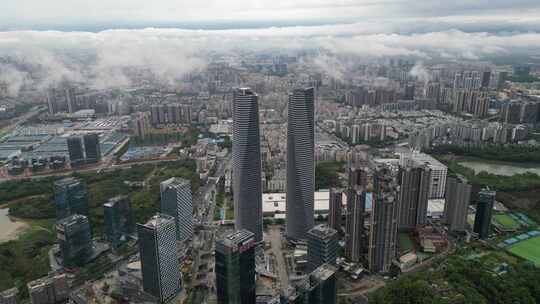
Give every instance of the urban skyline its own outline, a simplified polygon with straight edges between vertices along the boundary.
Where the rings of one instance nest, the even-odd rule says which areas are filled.
[[[25,0],[5,3],[0,11],[0,304],[117,303],[345,304],[440,303],[465,301],[533,304],[540,296],[536,283],[540,280],[540,213],[537,199],[540,171],[540,3],[531,0],[503,1],[364,0],[268,1],[116,1],[96,0],[91,2]]]

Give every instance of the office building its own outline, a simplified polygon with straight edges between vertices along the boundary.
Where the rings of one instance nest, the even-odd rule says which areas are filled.
[[[101,159],[101,151],[99,139],[99,135],[95,133],[91,133],[93,134],[87,134],[83,136],[85,152],[86,159],[86,163],[96,163],[100,161]]]
[[[29,296],[32,304],[50,304],[63,303],[68,300],[70,291],[66,274],[57,274],[38,279],[30,282],[27,285]]]
[[[492,213],[493,207],[495,200],[496,192],[488,189],[484,189],[478,193],[478,199],[476,208],[476,212],[473,231],[478,234],[480,239],[484,239],[488,238],[490,233]]]
[[[396,247],[398,227],[399,204],[398,199],[398,188],[397,173],[395,169],[387,166],[377,168],[374,178],[373,208],[371,214],[368,253],[368,262],[370,271],[375,272],[388,272],[396,255]]]
[[[59,180],[54,183],[54,197],[56,208],[56,218],[61,219],[74,214],[89,215],[88,196],[86,186],[79,178],[70,177]]]
[[[431,174],[429,167],[423,165],[415,166],[408,165],[400,168],[399,177],[400,190],[399,195],[400,210],[399,223],[398,228],[404,230],[412,230],[418,226],[426,223],[427,219],[428,197],[430,184]]]
[[[347,206],[346,229],[346,241],[345,254],[348,259],[354,262],[360,262],[365,248],[364,225],[364,220],[366,197],[367,193],[362,190],[349,189],[347,196]]]
[[[16,288],[11,288],[0,292],[0,304],[17,304],[17,299],[18,289]]]
[[[468,209],[471,193],[471,185],[467,183],[467,181],[459,177],[449,177],[447,181],[446,193],[445,197],[444,218],[446,224],[449,225],[449,230],[455,232],[464,232],[466,228]]]
[[[309,230],[307,234],[308,256],[308,268],[311,272],[322,265],[327,263],[335,266],[336,262],[338,247],[338,238],[337,231],[323,224],[319,224]]]
[[[72,167],[76,167],[84,164],[84,155],[83,142],[81,138],[79,137],[69,137],[67,140],[68,151],[69,155],[70,163]]]
[[[262,241],[263,228],[262,217],[262,205],[261,160],[259,123],[258,95],[248,88],[240,88],[233,91],[233,139],[232,156],[233,178],[233,188],[235,223],[235,229],[240,230],[245,229],[254,233],[256,242]]]
[[[180,178],[170,178],[160,184],[161,201],[160,206],[161,213],[166,214],[175,218],[177,238],[178,241],[185,241],[192,238],[193,234],[193,207],[190,181]]]
[[[215,249],[215,270],[216,282],[217,304],[250,304],[255,303],[256,297],[255,251],[256,241],[255,236],[252,232],[245,230],[239,230],[216,242]]]
[[[128,240],[135,232],[135,227],[132,210],[130,196],[118,196],[108,200],[104,205],[104,217],[105,235],[107,239],[111,244],[112,249],[118,248],[121,244]]]
[[[286,234],[289,238],[296,239],[305,239],[307,231],[314,226],[313,214],[314,210],[313,194],[315,190],[314,153],[314,88],[308,88],[306,89],[296,89],[289,94],[288,113],[287,144],[287,200],[286,204],[287,210]]]
[[[295,304],[337,304],[337,280],[336,276],[337,268],[328,264],[323,264],[312,272],[309,276],[298,283],[294,291],[291,292],[288,296],[283,299],[282,303]]]
[[[176,235],[176,226],[174,218],[170,216],[162,214],[157,214],[150,219],[146,224],[138,224],[138,231],[143,287],[144,291],[158,299],[160,303],[166,303],[177,297],[181,290],[180,267],[179,261],[177,256]]]
[[[57,241],[59,244],[62,261],[62,265],[65,267],[79,267],[84,265],[92,258],[93,252],[93,245],[91,229],[89,221],[85,215],[75,214],[57,221],[56,228]]]
[[[337,231],[341,231],[342,217],[343,193],[341,189],[331,188],[329,195],[329,207],[328,222],[328,226],[336,230]]]

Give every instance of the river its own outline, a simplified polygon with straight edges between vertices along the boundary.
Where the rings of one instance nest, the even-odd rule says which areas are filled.
[[[11,240],[17,238],[18,234],[28,226],[27,224],[21,221],[15,221],[9,217],[7,208],[3,209],[0,209],[0,243]]]
[[[540,177],[540,164],[528,163],[499,162],[499,161],[472,160],[471,160],[466,160],[459,162],[459,164],[468,168],[473,169],[477,173],[484,171],[488,173],[505,176],[511,176],[515,174],[522,174],[527,172],[534,173],[538,174]]]

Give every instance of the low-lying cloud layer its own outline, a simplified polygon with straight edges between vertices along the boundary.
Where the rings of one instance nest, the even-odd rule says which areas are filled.
[[[20,31],[0,32],[0,64],[0,82],[8,82],[10,94],[15,95],[24,82],[29,80],[26,67],[39,72],[33,78],[40,89],[53,86],[64,79],[75,81],[91,80],[91,85],[97,88],[103,88],[128,85],[129,81],[125,74],[126,69],[133,68],[172,84],[180,77],[194,70],[204,68],[208,61],[209,54],[234,52],[250,50],[261,51],[293,52],[300,49],[320,50],[323,54],[353,55],[365,58],[378,58],[390,56],[405,56],[425,61],[440,58],[450,60],[458,59],[475,60],[497,56],[540,54],[540,34],[536,32],[468,32],[457,30],[409,33],[399,33],[390,25],[357,23],[340,25],[234,30],[193,30],[171,29],[111,30],[99,32]],[[333,58],[323,57],[319,61],[329,63]],[[528,20],[529,24],[536,24],[534,20]]]

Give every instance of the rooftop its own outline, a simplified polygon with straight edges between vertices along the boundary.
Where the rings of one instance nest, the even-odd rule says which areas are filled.
[[[129,196],[125,195],[119,195],[109,199],[104,205],[104,207],[112,207],[118,202],[129,198]]]
[[[325,239],[330,238],[337,234],[336,230],[324,224],[320,224],[313,227],[313,228],[308,231],[308,234],[314,235],[320,238],[324,238]]]
[[[239,231],[232,232],[234,233],[228,235],[220,241],[222,244],[228,247],[232,247],[247,243],[248,242],[252,240],[254,240],[254,234],[246,230],[239,230]]]
[[[148,222],[142,226],[153,229],[158,227],[164,224],[165,223],[174,222],[174,218],[168,215],[158,213],[148,220]]]
[[[69,226],[79,222],[84,221],[88,222],[88,218],[86,216],[78,214],[74,214],[72,215],[71,215],[58,221],[57,220],[57,225],[65,226]]]
[[[57,181],[55,183],[56,186],[66,186],[71,184],[80,182],[81,181],[77,178],[73,177],[66,177],[68,178],[64,178]]]
[[[323,264],[317,268],[311,273],[310,277],[310,281],[313,282],[313,281],[318,282],[325,281],[327,280],[334,275],[337,270],[337,268],[329,264]]]

